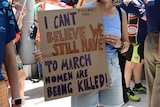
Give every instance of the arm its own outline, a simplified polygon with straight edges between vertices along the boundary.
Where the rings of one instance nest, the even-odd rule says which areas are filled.
[[[14,2],[15,7],[14,5],[13,9],[15,16],[17,22],[22,8],[22,5],[18,2]]]
[[[125,11],[123,11],[122,14],[122,41],[125,42],[129,42],[128,33],[127,28],[128,30],[127,25],[127,16]]]
[[[144,17],[141,17],[142,20],[147,21],[146,15],[142,16]]]
[[[20,98],[19,88],[18,79],[18,71],[16,63],[16,58],[15,60],[16,56],[15,58],[14,45],[12,40],[11,42],[10,42],[6,45],[5,50],[4,62],[6,69],[9,81],[11,88],[11,93],[12,99],[19,98]],[[12,105],[12,107],[21,107],[21,105],[17,106],[16,105]]]
[[[15,5],[14,9],[13,7],[15,17],[18,25],[21,30],[22,24],[23,17],[26,15],[26,11],[25,7],[22,11],[22,4],[21,4],[18,2],[14,2]],[[18,23],[18,21],[19,21],[19,22]]]
[[[127,17],[126,12],[123,11],[122,14],[122,39],[121,37],[122,43],[121,48],[123,48],[119,51],[122,53],[124,53],[128,51],[130,44],[128,36],[128,33],[127,28],[128,30],[127,25]],[[124,45],[124,46],[123,47],[123,45]]]
[[[103,37],[106,44],[107,43],[111,45],[115,48],[119,49],[120,52],[123,53],[127,52],[129,48],[130,45],[128,37],[127,26],[127,19],[126,12],[122,11],[122,29],[121,27],[122,31],[122,35],[121,39],[114,35],[108,34]]]
[[[40,63],[40,65],[43,61],[43,58],[41,50],[36,50],[38,51],[34,51],[32,54],[34,55],[36,62]]]

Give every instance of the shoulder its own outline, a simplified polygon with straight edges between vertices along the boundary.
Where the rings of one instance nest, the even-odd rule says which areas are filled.
[[[126,22],[127,20],[127,16],[126,12],[123,8],[119,7],[116,7],[119,14],[119,15],[121,22],[125,22],[124,21]]]
[[[119,12],[120,17],[121,16],[126,15],[126,13],[124,9],[120,7],[116,7],[118,12]]]
[[[89,2],[85,4],[85,7],[94,7],[95,5],[95,3],[93,2]]]

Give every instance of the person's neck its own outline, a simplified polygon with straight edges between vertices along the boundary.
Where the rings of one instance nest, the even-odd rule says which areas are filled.
[[[98,5],[102,10],[110,10],[114,7],[112,6],[114,5],[103,2],[99,2]]]

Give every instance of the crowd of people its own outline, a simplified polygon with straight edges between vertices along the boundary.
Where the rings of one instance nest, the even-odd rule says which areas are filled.
[[[159,95],[160,88],[159,84],[160,82],[159,78],[160,50],[160,12],[158,12],[160,9],[160,0],[116,0],[95,0],[88,1],[82,0],[62,0],[64,1],[56,0],[47,0],[43,1],[39,0],[36,0],[36,9],[34,17],[36,21],[37,19],[36,12],[46,10],[62,9],[85,7],[87,8],[92,7],[99,7],[102,14],[102,20],[104,37],[103,38],[106,45],[106,56],[108,63],[108,71],[110,79],[110,87],[107,89],[86,94],[79,95],[75,96],[71,96],[71,107],[120,107],[125,104],[129,100],[138,102],[141,98],[134,93],[135,92],[143,93],[147,94],[147,107],[158,107],[160,102],[159,103],[160,93]],[[17,23],[17,19],[18,21],[20,12],[23,12],[23,15],[25,15],[25,8],[23,11],[21,4],[13,1],[4,0],[0,0],[1,23],[0,34],[3,35],[0,40],[2,52],[1,50],[0,55],[1,55],[0,62],[1,67],[0,72],[0,107],[28,107],[25,102],[24,93],[24,83],[26,76],[23,68],[23,64],[18,53],[18,48],[15,53],[15,48],[16,44],[19,40],[20,30],[22,24]],[[38,64],[43,63],[43,54],[40,49],[33,52],[33,53]],[[147,88],[141,82],[142,74],[143,70],[145,73]],[[9,82],[11,97],[12,98],[11,103],[9,103],[8,88],[8,82]],[[129,88],[132,76],[135,84],[133,89]],[[15,62],[17,58],[19,62]],[[36,34],[40,36],[39,32]],[[23,16],[20,19],[22,21]]]

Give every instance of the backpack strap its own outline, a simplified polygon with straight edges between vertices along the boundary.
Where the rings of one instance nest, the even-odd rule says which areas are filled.
[[[120,7],[118,6],[116,6],[117,10],[118,10],[121,23],[121,33],[122,31],[122,12]]]

